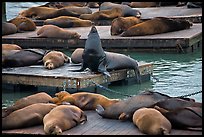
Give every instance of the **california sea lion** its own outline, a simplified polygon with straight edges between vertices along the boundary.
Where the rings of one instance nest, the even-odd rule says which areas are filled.
[[[133,9],[127,5],[125,5],[109,2],[105,2],[101,4],[99,8],[99,11],[104,10],[109,10],[113,8],[118,8],[122,9],[123,17],[129,16],[133,16],[140,17],[141,16],[141,12],[139,10]]]
[[[129,28],[121,34],[122,37],[137,36],[150,35],[163,33],[175,31],[186,29],[189,29],[192,25],[192,23],[184,19],[172,19],[164,17],[156,17],[152,19],[151,19],[135,25]]]
[[[118,35],[125,31],[130,27],[137,24],[142,22],[139,18],[135,17],[119,17],[115,19],[111,22],[111,35]]]
[[[135,75],[137,83],[141,83],[141,76],[139,71],[138,62],[134,59],[123,54],[116,53],[112,52],[105,52],[106,58],[106,64],[105,64],[107,71],[117,70],[124,69],[134,69],[135,73]],[[84,51],[82,48],[78,48],[72,53],[71,58],[72,63],[79,63],[83,62],[82,55]]]
[[[65,16],[61,16],[56,18],[51,19],[47,19],[44,21],[44,25],[55,25],[59,27],[65,28],[74,27],[87,27],[92,25],[92,22],[89,20],[85,20],[75,17]]]
[[[110,76],[109,72],[106,69],[106,55],[102,47],[100,38],[97,30],[95,26],[93,25],[91,28],[90,33],[89,31],[88,37],[85,43],[85,48],[82,55],[83,60],[81,69],[79,70],[74,70],[77,71],[82,71],[88,68],[93,72],[99,72],[104,74],[108,76]]]
[[[81,35],[76,32],[68,30],[66,30],[62,28],[58,27],[54,25],[43,25],[37,32],[38,37],[53,38],[59,38],[72,39],[74,38],[79,39]]]
[[[17,33],[17,28],[14,24],[5,22],[2,22],[2,36],[12,34]]]
[[[17,110],[23,108],[32,104],[39,103],[49,103],[47,102],[51,101],[52,97],[48,94],[44,92],[40,92],[38,93],[24,97],[16,101],[13,105],[6,108],[2,109],[2,117],[6,117],[8,115],[12,112]]]
[[[157,7],[158,5],[158,3],[156,2],[123,2],[122,4],[130,6],[132,8],[144,8],[153,7]]]
[[[65,64],[63,63],[70,63],[70,58],[62,52],[58,51],[50,51],[50,52],[46,54],[43,58],[44,67],[48,69],[54,69],[59,67],[63,65]]]
[[[50,112],[50,110],[51,110],[57,106],[56,104],[46,103],[36,103],[25,107],[12,112],[7,116],[3,118],[2,119],[2,130],[13,129],[23,128],[32,126],[37,125],[39,125],[43,123],[43,119],[46,114]]]
[[[2,67],[21,67],[33,65],[38,65],[43,64],[42,59],[45,54],[47,51],[48,50],[38,49],[23,49],[11,55],[5,57],[4,60],[4,66]]]
[[[100,105],[97,105],[97,106],[96,110],[99,115],[105,118],[118,119],[122,120],[131,119],[133,115],[134,112],[140,108],[145,107],[151,107],[156,103],[160,101],[164,100],[171,97],[168,96],[157,92],[148,91],[146,91],[144,92],[132,97],[130,97],[124,100],[122,100],[110,106],[105,109]]]
[[[85,5],[91,8],[99,8],[99,3],[95,2],[89,2]]]
[[[55,97],[53,100],[53,103],[58,104],[63,104],[63,102],[67,102],[71,104],[73,104],[79,107],[80,109],[85,110],[95,110],[97,105],[99,104],[104,108],[106,108],[119,101],[119,99],[112,99],[108,98],[105,96],[100,94],[94,93],[85,92],[81,92],[70,94],[69,93],[65,91],[62,91],[55,94],[58,99],[57,101]]]
[[[20,16],[18,16],[8,21],[10,23],[12,23],[16,25],[18,32],[33,31],[36,29],[36,26],[34,22],[30,19],[26,17]]]
[[[19,45],[15,44],[2,44],[2,50],[21,50],[22,49]]]
[[[43,119],[44,129],[45,133],[48,134],[58,135],[62,134],[62,132],[76,126],[81,123],[83,123],[87,121],[87,117],[83,111],[79,108],[73,105],[62,105],[58,106],[53,109],[47,114],[45,116]]]
[[[145,108],[141,108],[135,111],[132,118],[133,123],[136,125],[141,132],[150,135],[169,135],[170,132],[172,127],[170,121],[165,117],[157,110],[153,108],[147,108],[143,107]]]

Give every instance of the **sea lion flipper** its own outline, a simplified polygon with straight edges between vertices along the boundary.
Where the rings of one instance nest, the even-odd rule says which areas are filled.
[[[105,110],[99,103],[96,107],[95,111],[100,115],[102,116],[104,113]]]
[[[104,63],[100,63],[98,67],[98,72],[104,73],[102,74],[109,76],[107,77],[111,77],[110,73],[107,71],[105,66]]]

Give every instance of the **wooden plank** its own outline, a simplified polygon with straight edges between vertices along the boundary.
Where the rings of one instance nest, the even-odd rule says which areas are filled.
[[[110,78],[101,74],[95,74],[87,71],[81,72],[71,72],[70,70],[76,69],[80,69],[80,66],[76,66],[71,64],[65,64],[65,65],[58,68],[52,70],[48,70],[43,67],[45,66],[36,65],[24,67],[8,68],[3,68],[2,71],[2,83],[11,84],[20,84],[29,85],[42,86],[63,87],[63,83],[66,82],[66,88],[70,88],[77,89],[91,87],[96,85],[93,82],[100,84],[103,84],[116,81],[132,78],[135,76],[134,70],[130,69],[131,70],[125,69],[113,71],[110,72],[111,77]],[[150,75],[152,75],[153,71],[153,65],[150,63],[138,62],[139,66],[140,74],[143,76],[148,76],[150,81]],[[146,81],[148,79],[143,79],[142,82]]]
[[[65,135],[144,135],[144,134],[140,132],[136,126],[130,121],[123,121],[112,119],[107,119],[103,118],[100,116],[94,111],[85,111],[85,112],[87,116],[87,122],[83,124],[77,126],[63,132],[62,134]],[[20,129],[6,130],[2,130],[2,134],[8,134],[6,135],[13,134],[26,134],[39,135],[43,135],[45,134],[43,130],[43,125],[38,125],[40,126],[35,126],[27,128]],[[202,135],[202,130],[198,131],[188,130],[184,130],[172,129],[170,135]]]
[[[96,26],[98,30],[101,39],[102,45],[104,49],[124,49],[143,50],[148,49],[152,51],[153,51],[161,49],[176,50],[174,51],[180,52],[181,51],[177,48],[179,43],[180,47],[184,49],[184,51],[202,40],[202,24],[193,24],[193,26],[189,29],[172,32],[165,33],[152,35],[142,36],[127,37],[113,36],[110,35],[110,26]],[[38,27],[37,30],[30,32],[22,33],[18,33],[5,36],[2,36],[2,43],[12,43],[20,45],[23,48],[56,48],[61,49],[59,48],[69,49],[84,48],[85,42],[87,38],[87,36],[90,30],[90,27],[65,28],[68,30],[70,30],[78,32],[81,36],[79,40],[74,42],[70,39],[68,40],[64,39],[44,38],[28,38],[30,37],[37,36],[36,31],[41,27]]]

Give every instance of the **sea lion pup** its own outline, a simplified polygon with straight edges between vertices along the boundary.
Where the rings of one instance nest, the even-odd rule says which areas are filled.
[[[46,114],[50,112],[50,110],[51,110],[57,106],[56,104],[48,103],[36,103],[25,107],[12,112],[6,117],[2,118],[2,130],[13,129],[23,128],[32,126],[39,125],[43,123],[43,119]]]
[[[87,121],[87,117],[85,113],[79,108],[73,105],[60,105],[51,110],[48,114],[47,113],[43,119],[44,128],[45,134],[58,135],[62,134],[63,131],[70,129],[76,126],[81,123],[83,124],[83,123]]]
[[[2,117],[6,117],[8,115],[12,112],[17,110],[23,108],[32,104],[39,103],[47,103],[51,101],[52,97],[48,94],[44,92],[40,92],[38,93],[24,97],[16,101],[13,105],[6,108],[2,109]]]
[[[141,14],[142,13],[138,10],[132,8],[127,5],[125,5],[109,2],[104,2],[100,5],[99,10],[99,11],[104,10],[109,10],[115,8],[120,8],[122,11],[122,16],[125,17],[130,16],[134,16],[140,18]]]
[[[79,39],[81,35],[76,32],[68,30],[66,30],[57,26],[53,25],[43,25],[37,32],[38,37],[53,38],[57,38],[72,39]]]
[[[165,117],[157,110],[153,108],[147,108],[143,107],[145,108],[141,108],[135,111],[132,118],[133,123],[136,125],[141,132],[150,135],[169,135],[172,127],[170,121]]]
[[[145,107],[151,107],[156,103],[160,101],[164,100],[171,97],[164,94],[162,94],[158,92],[148,91],[148,90],[135,96],[130,97],[126,99],[120,101],[110,106],[105,109],[100,105],[97,105],[96,112],[101,116],[105,118],[116,119],[123,120],[127,120],[132,118],[134,112],[140,108]]]
[[[21,50],[22,49],[19,45],[15,44],[2,44],[2,50]]]
[[[119,17],[115,19],[111,22],[111,35],[118,35],[125,31],[130,27],[134,25],[138,24],[142,22],[143,21],[138,18],[133,16],[130,17]]]
[[[15,25],[12,23],[2,22],[2,36],[12,34],[17,33],[17,29],[16,25]]]
[[[184,19],[172,19],[164,17],[156,17],[152,19],[151,19],[135,25],[129,28],[121,34],[122,37],[137,36],[150,35],[163,33],[175,31],[186,29],[189,29],[192,25],[192,23]]]
[[[70,58],[62,52],[58,51],[50,51],[50,52],[46,54],[43,58],[44,67],[47,69],[54,69],[59,67],[63,65],[65,64],[63,63],[70,63]]]
[[[26,17],[20,16],[18,16],[8,21],[10,23],[12,23],[16,25],[17,29],[18,32],[33,31],[36,29],[36,26],[34,22],[30,19]]]
[[[119,102],[119,99],[111,99],[103,95],[95,93],[83,92],[81,92],[70,94],[69,93],[65,91],[61,91],[61,92],[56,93],[56,98],[55,97],[52,99],[54,103],[60,105],[58,104],[63,104],[63,102],[67,102],[74,105],[78,106],[80,109],[85,110],[95,110],[97,105],[99,104],[105,108],[106,108],[117,102]],[[56,99],[57,97],[59,99]]]
[[[92,25],[92,22],[89,20],[84,20],[76,17],[66,16],[62,16],[55,18],[51,19],[47,19],[44,21],[44,25],[55,25],[62,28],[77,27],[87,27]]]

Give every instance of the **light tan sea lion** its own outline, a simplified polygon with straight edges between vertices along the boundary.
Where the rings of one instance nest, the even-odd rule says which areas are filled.
[[[44,22],[44,25],[55,25],[59,27],[65,28],[76,27],[87,27],[92,25],[92,22],[89,20],[84,20],[76,17],[66,16],[61,16],[59,17],[50,19],[46,19]]]
[[[126,3],[126,2],[124,4],[130,6],[131,8],[148,8],[148,7],[157,7],[158,6],[158,3],[157,2],[128,2]],[[122,4],[123,4],[123,3]]]
[[[133,122],[138,128],[141,132],[150,135],[169,135],[170,132],[172,127],[170,121],[166,118],[157,110],[153,108],[141,108],[137,110],[134,113],[132,118]]]
[[[19,45],[15,44],[2,44],[2,50],[21,50],[22,49]]]
[[[79,39],[81,35],[76,32],[68,30],[66,30],[62,28],[58,27],[54,25],[43,25],[42,28],[40,28],[37,32],[38,37],[53,38],[59,38],[70,39],[74,38]]]
[[[12,112],[17,110],[23,108],[32,104],[39,103],[47,103],[53,98],[50,95],[44,92],[40,92],[38,93],[24,97],[16,101],[13,105],[8,107],[4,109],[2,109],[2,117],[6,117],[8,115]]]
[[[14,18],[10,20],[9,19],[9,23],[12,23],[16,25],[18,32],[33,31],[36,29],[36,26],[34,22],[30,19],[26,17],[22,16],[18,16]]]
[[[135,25],[129,28],[121,34],[122,37],[139,36],[148,35],[159,34],[169,32],[181,30],[185,29],[189,29],[193,24],[190,22],[184,19],[172,19],[165,17],[156,17],[152,19],[151,19]]]
[[[43,58],[44,67],[47,69],[54,69],[59,67],[63,65],[65,64],[63,63],[70,63],[70,58],[62,52],[60,51],[50,51],[50,52],[46,54]]]
[[[56,135],[60,135],[64,131],[74,127],[81,123],[83,123],[87,121],[87,117],[83,111],[79,108],[73,105],[60,105],[52,109],[48,114],[47,113],[43,119],[44,129],[44,130],[46,134]]]
[[[57,106],[56,104],[46,103],[36,103],[25,107],[12,112],[6,117],[2,118],[2,130],[13,129],[23,128],[32,126],[37,125],[39,125],[43,123],[43,119],[46,114],[50,112],[50,110],[51,110]]]
[[[111,35],[118,35],[125,31],[132,26],[133,26],[142,22],[143,21],[138,18],[133,16],[129,17],[119,17],[114,19],[111,23]]]

